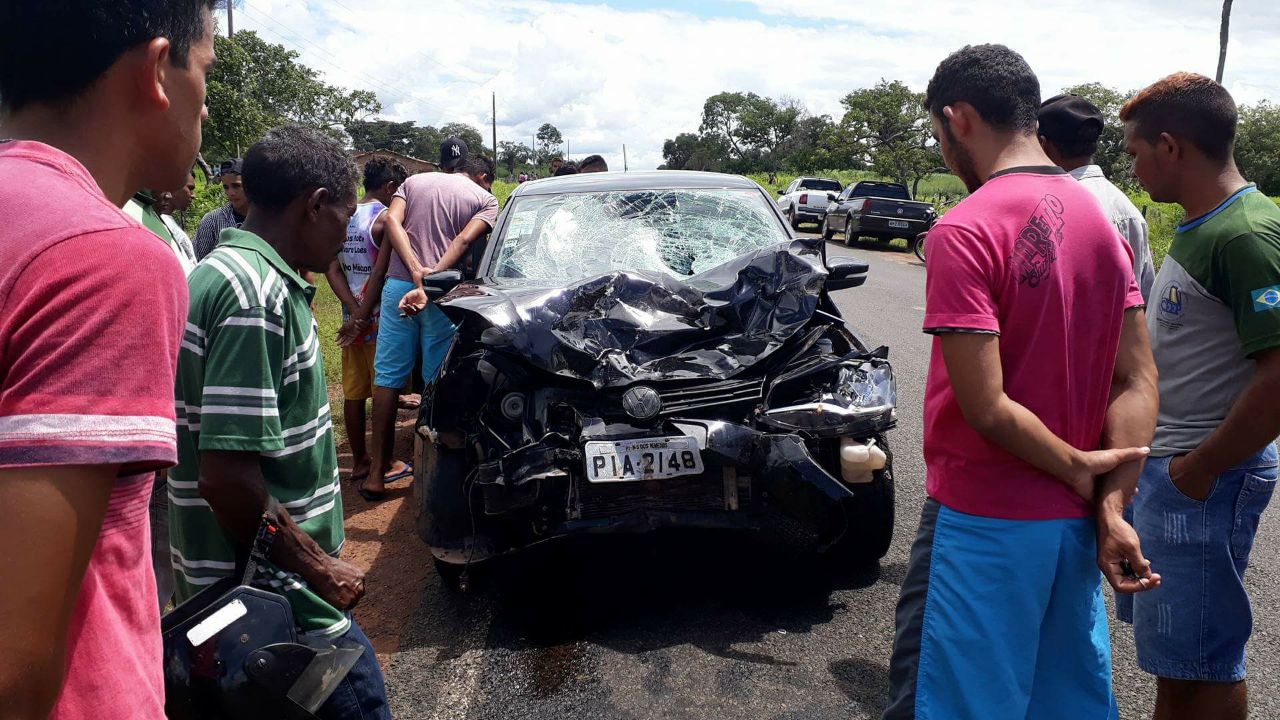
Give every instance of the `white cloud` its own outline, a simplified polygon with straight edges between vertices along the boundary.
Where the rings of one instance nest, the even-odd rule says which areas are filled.
[[[794,3],[781,0],[738,0],[747,18],[705,17],[694,2],[688,10],[620,10],[601,4],[557,3],[540,0],[437,0],[427,3],[410,0],[255,0],[237,14],[237,28],[259,30],[267,39],[293,47],[332,83],[379,92],[388,117],[436,125],[452,121],[470,122],[489,136],[490,92],[498,93],[498,139],[528,141],[541,122],[552,122],[567,136],[574,157],[600,152],[618,169],[625,142],[632,169],[657,167],[664,139],[697,128],[704,99],[725,89],[799,98],[813,112],[839,116],[842,95],[885,78],[902,80],[921,90],[944,54],[967,43],[1002,42],[1022,52],[1040,76],[1047,95],[1074,83],[1097,81],[1124,89],[1138,88],[1170,72],[1187,69],[1212,75],[1216,66],[1219,3],[1200,0],[1042,0],[1024,5],[1006,0],[914,0],[908,13],[887,2],[872,7],[835,3]],[[1273,70],[1280,58],[1280,13],[1269,12],[1262,0],[1236,3],[1226,83],[1241,102],[1280,99],[1280,83]]]

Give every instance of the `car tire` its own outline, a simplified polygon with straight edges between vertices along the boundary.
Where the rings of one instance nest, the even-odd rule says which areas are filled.
[[[800,228],[800,222],[793,207],[788,210],[787,216],[789,223],[792,229],[798,231]]]
[[[852,219],[848,219],[846,222],[844,234],[844,244],[847,246],[852,246],[857,239],[857,235],[852,231]]]
[[[846,512],[847,529],[844,535],[827,549],[827,554],[836,569],[857,569],[879,561],[886,555],[892,543],[895,521],[895,494],[892,453],[884,436],[877,436],[877,443],[889,456],[885,469],[875,472],[873,482],[863,485],[851,486],[856,496],[853,507]]]
[[[428,547],[435,547],[449,541],[461,542],[473,532],[467,500],[463,487],[466,476],[465,457],[462,451],[445,448],[415,434],[415,452],[413,492],[416,509],[416,532]]]
[[[825,216],[821,224],[821,234],[824,241],[829,241],[833,240],[835,233],[834,231],[830,229],[827,218]]]

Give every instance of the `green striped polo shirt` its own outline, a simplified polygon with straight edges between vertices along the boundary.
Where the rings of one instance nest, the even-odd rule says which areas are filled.
[[[337,557],[345,538],[335,442],[316,322],[309,305],[315,290],[292,270],[273,247],[255,234],[231,228],[221,233],[221,242],[190,275],[190,311],[179,355],[176,389],[179,465],[170,471],[169,492],[171,552],[180,601],[235,571],[235,547],[199,494],[200,450],[258,452],[268,492],[288,510],[300,527],[331,555]],[[301,630],[330,639],[347,632],[350,620],[323,600],[296,575],[267,566],[254,581],[288,597]]]

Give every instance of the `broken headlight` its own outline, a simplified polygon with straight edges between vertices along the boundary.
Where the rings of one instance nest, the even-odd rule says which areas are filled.
[[[761,420],[763,424],[782,430],[809,432],[824,436],[840,436],[876,431],[896,420],[897,391],[892,369],[888,361],[879,357],[856,356],[811,363],[782,375],[771,388]]]

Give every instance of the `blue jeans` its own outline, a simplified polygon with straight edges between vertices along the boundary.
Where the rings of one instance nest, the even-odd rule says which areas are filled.
[[[1252,608],[1243,580],[1259,521],[1273,494],[1277,476],[1277,448],[1269,445],[1254,457],[1218,477],[1208,498],[1202,502],[1186,496],[1170,481],[1170,457],[1148,459],[1131,509],[1132,523],[1139,534],[1144,555],[1162,577],[1162,585],[1153,591],[1116,597],[1118,619],[1133,623],[1139,667],[1148,673],[1169,679],[1233,682],[1246,678],[1245,648],[1252,631]]]
[[[338,687],[316,714],[318,720],[391,720],[383,675],[373,647],[365,634],[353,618],[350,629],[342,638],[364,645],[365,652]]]

